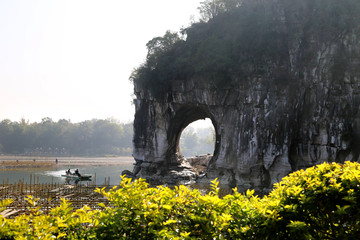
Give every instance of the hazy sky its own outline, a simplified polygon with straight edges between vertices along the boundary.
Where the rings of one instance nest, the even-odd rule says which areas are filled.
[[[202,0],[42,0],[0,0],[0,121],[7,118],[13,121],[19,121],[22,117],[31,122],[38,121],[45,117],[51,117],[55,122],[59,119],[69,119],[73,122],[78,122],[95,118],[102,119],[113,117],[123,122],[133,121],[134,109],[132,102],[133,86],[128,79],[132,70],[144,61],[147,51],[145,45],[152,37],[163,36],[166,30],[177,31],[189,25],[191,16],[198,13],[197,7]]]

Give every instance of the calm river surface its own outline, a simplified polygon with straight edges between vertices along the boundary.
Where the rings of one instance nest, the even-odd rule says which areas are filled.
[[[16,183],[20,180],[26,183],[34,182],[35,181],[41,183],[65,183],[65,178],[60,176],[69,168],[73,171],[77,168],[82,175],[92,175],[92,181],[96,181],[97,185],[106,183],[104,181],[109,181],[110,185],[118,185],[120,181],[120,176],[123,170],[128,170],[132,171],[133,167],[132,159],[128,158],[126,161],[110,159],[100,159],[102,160],[94,159],[78,159],[75,158],[71,159],[59,159],[57,165],[53,159],[49,165],[49,161],[39,160],[33,163],[29,160],[26,164],[20,165],[26,160],[15,160],[14,164],[19,163],[15,167],[9,164],[10,160],[0,160],[0,184],[7,183]],[[27,163],[34,164],[29,166],[30,165]],[[10,161],[14,162],[14,160]]]

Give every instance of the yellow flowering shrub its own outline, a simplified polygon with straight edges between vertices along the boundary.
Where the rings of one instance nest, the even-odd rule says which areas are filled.
[[[270,208],[277,213],[277,219],[273,219],[272,225],[267,226],[266,230],[271,233],[279,239],[286,239],[290,238],[295,239],[357,239],[360,235],[360,164],[355,162],[348,161],[343,164],[335,163],[325,163],[303,170],[295,172],[286,177],[279,183],[275,184],[274,189],[265,199],[278,202]]]
[[[227,202],[218,197],[218,181],[212,182],[212,190],[209,194],[203,195],[197,190],[192,190],[182,185],[176,186],[173,190],[167,187],[159,186],[155,188],[150,188],[143,178],[132,182],[130,179],[123,177],[119,188],[115,187],[107,193],[104,189],[98,190],[100,192],[110,200],[113,205],[104,209],[101,213],[100,222],[96,230],[96,235],[98,239],[107,239],[111,238],[120,239],[203,239],[223,238],[221,232],[226,231],[228,222],[232,219],[227,210],[228,206]]]
[[[253,191],[249,190],[245,193],[239,193],[234,188],[234,193],[220,198],[218,183],[215,179],[211,184],[211,191],[207,194],[202,194],[197,190],[180,185],[173,188],[161,186],[150,188],[144,179],[132,180],[123,176],[120,184],[107,191],[103,189],[95,190],[110,200],[110,206],[101,205],[102,210],[92,210],[86,206],[75,211],[64,198],[59,206],[51,210],[49,214],[44,214],[36,205],[37,200],[28,195],[29,210],[30,214],[17,216],[13,219],[8,219],[0,216],[0,239],[358,239],[360,232],[360,163],[346,162],[344,164],[332,163],[326,163],[292,173],[275,185],[273,191],[268,195],[261,198],[255,195]],[[0,201],[0,212],[10,204],[11,200]]]
[[[92,233],[89,229],[95,227],[97,223],[97,219],[98,211],[92,210],[86,206],[78,210],[74,211],[70,204],[64,198],[58,207],[51,209],[50,214],[43,214],[39,207],[37,207],[37,199],[35,199],[31,196],[27,196],[27,200],[29,205],[30,214],[26,215],[25,214],[17,216],[13,219],[9,219],[3,218],[0,214],[0,239],[15,239],[19,240],[32,239],[45,239],[43,240],[52,239],[94,239]],[[2,206],[8,205],[11,201],[3,201],[0,205],[0,211]]]

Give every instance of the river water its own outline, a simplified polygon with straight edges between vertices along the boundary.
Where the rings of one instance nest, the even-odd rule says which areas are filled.
[[[20,180],[26,183],[34,182],[45,183],[65,183],[65,178],[61,176],[69,168],[65,167],[57,167],[51,169],[47,168],[43,169],[13,169],[4,171],[0,171],[0,185],[4,182],[12,183],[16,183]],[[72,166],[73,171],[77,168],[82,175],[92,175],[92,180],[97,182],[95,184],[103,184],[110,179],[110,185],[115,185],[119,184],[120,180],[120,176],[123,170],[132,170],[133,165],[122,165],[116,166]]]
[[[91,175],[94,182],[98,185],[103,184],[107,182],[111,185],[118,185],[120,181],[120,176],[123,170],[128,170],[132,171],[133,167],[133,163],[130,161],[115,163],[112,160],[109,165],[105,160],[99,163],[89,162],[82,162],[74,160],[69,165],[65,164],[54,164],[47,166],[38,166],[30,167],[26,166],[16,167],[4,167],[6,162],[2,162],[0,168],[0,184],[7,183],[16,183],[21,180],[25,183],[65,183],[66,179],[61,176],[67,170],[70,168],[73,172],[77,168],[82,175]]]

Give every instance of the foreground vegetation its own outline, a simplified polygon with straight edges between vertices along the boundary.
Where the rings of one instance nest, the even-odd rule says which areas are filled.
[[[61,205],[51,210],[49,215],[42,214],[36,204],[36,200],[29,195],[28,199],[31,215],[22,215],[12,219],[0,217],[0,239],[150,239],[356,239],[360,234],[360,163],[346,162],[344,164],[332,163],[326,163],[290,174],[277,184],[269,195],[262,198],[255,196],[253,191],[248,190],[245,194],[237,193],[235,188],[233,194],[220,198],[218,194],[219,190],[217,180],[212,181],[211,192],[205,195],[196,190],[192,190],[184,186],[179,186],[172,189],[163,186],[151,187],[142,179],[133,181],[124,176],[120,185],[108,191],[96,189],[110,200],[110,206],[101,205],[102,210],[92,210],[86,206],[75,211],[67,201],[63,200]],[[12,200],[6,200],[1,203],[0,209],[5,207]]]

